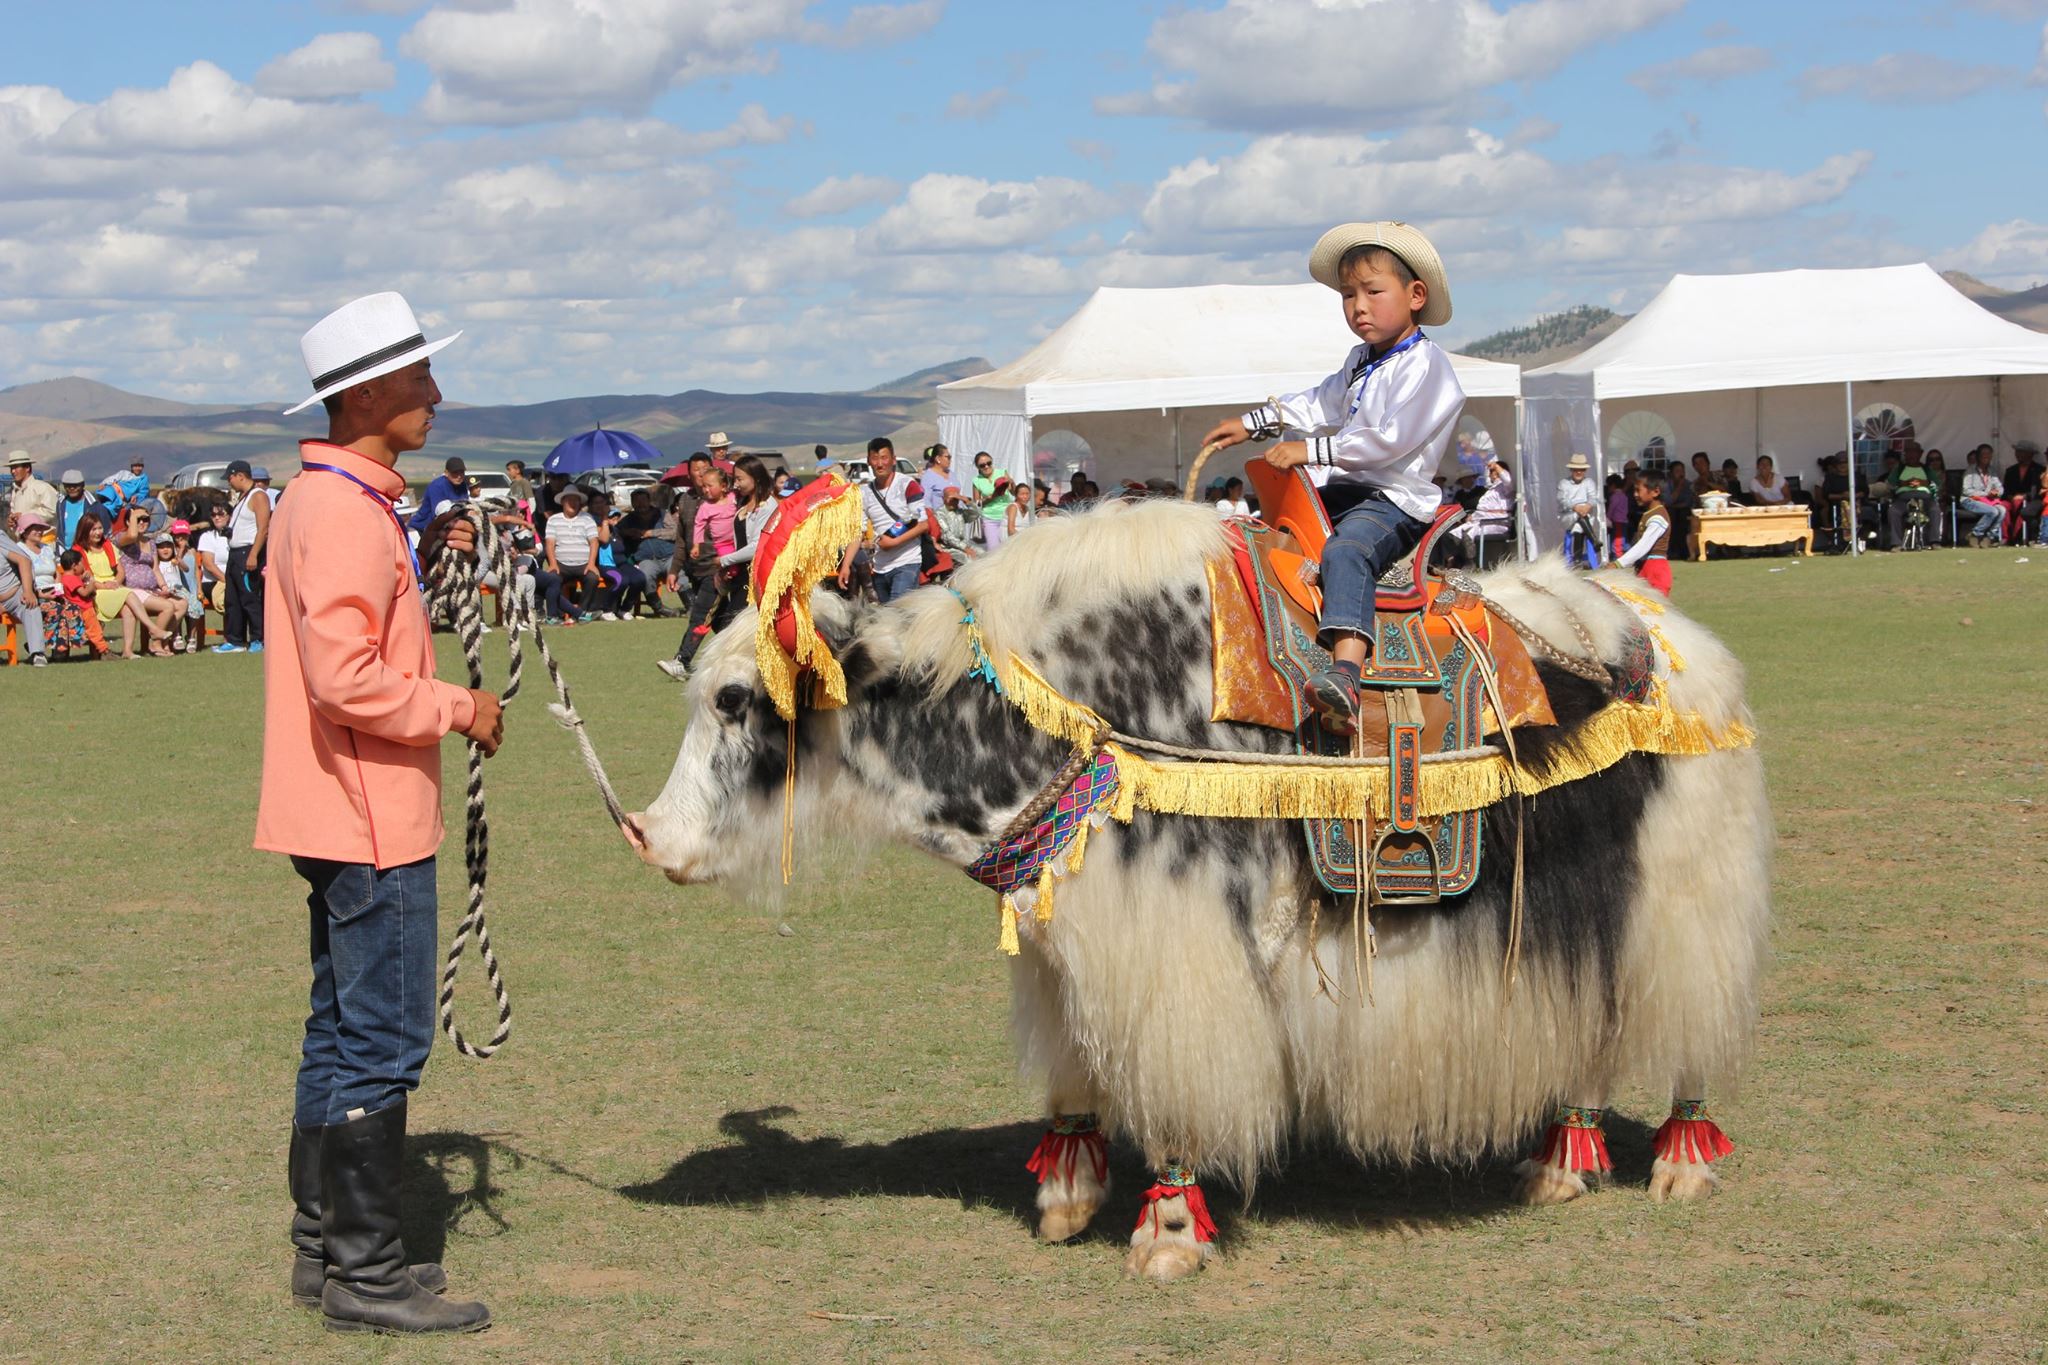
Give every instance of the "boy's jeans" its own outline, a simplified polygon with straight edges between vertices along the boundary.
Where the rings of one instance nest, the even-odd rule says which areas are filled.
[[[295,1121],[302,1127],[335,1124],[389,1107],[417,1086],[433,1040],[437,907],[434,857],[382,870],[363,863],[345,863],[295,856],[292,865],[308,883],[312,984],[296,1092]]]
[[[1374,641],[1374,608],[1377,578],[1401,556],[1415,547],[1429,523],[1410,516],[1386,498],[1381,489],[1353,483],[1332,483],[1322,489],[1322,501],[1335,529],[1321,556],[1322,606],[1317,639],[1328,648],[1341,633],[1355,633],[1369,642]]]

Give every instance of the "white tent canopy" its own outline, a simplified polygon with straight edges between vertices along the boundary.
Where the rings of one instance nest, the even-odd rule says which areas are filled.
[[[1771,455],[1781,471],[1810,479],[1821,457],[1854,445],[1858,411],[1878,403],[1910,417],[1921,445],[1947,451],[1951,470],[1980,442],[1992,441],[2003,457],[2014,439],[2048,437],[2048,337],[2004,320],[1970,301],[1925,264],[1873,269],[1803,270],[1732,276],[1677,275],[1638,315],[1585,353],[1524,375],[1525,491],[1540,542],[1554,545],[1563,531],[1551,499],[1558,472],[1572,452],[1587,453],[1602,471],[1621,423],[1632,433],[1663,432],[1671,458],[1704,449],[1717,467],[1728,456],[1747,466],[1759,455]]]
[[[939,438],[960,457],[986,449],[1014,479],[1030,478],[1042,437],[1065,431],[1080,439],[1055,441],[1066,452],[1085,444],[1096,477],[1179,478],[1207,427],[1279,393],[1298,391],[1318,383],[1337,368],[1356,339],[1345,325],[1337,298],[1321,286],[1210,286],[1150,289],[1102,288],[1044,341],[1020,358],[992,372],[939,386]],[[1520,375],[1517,367],[1454,355],[1453,362],[1470,400],[1467,408],[1510,459],[1515,446],[1515,404]]]

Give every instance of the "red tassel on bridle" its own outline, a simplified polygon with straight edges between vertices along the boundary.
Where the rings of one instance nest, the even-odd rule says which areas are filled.
[[[1612,1164],[1601,1127],[1604,1110],[1580,1106],[1560,1106],[1555,1119],[1546,1131],[1536,1159],[1543,1164],[1573,1172],[1611,1172]]]
[[[1704,1101],[1675,1101],[1670,1115],[1653,1136],[1653,1149],[1657,1158],[1673,1162],[1708,1164],[1733,1152],[1734,1144],[1708,1115]]]
[[[1217,1229],[1209,1210],[1203,1193],[1192,1174],[1177,1164],[1171,1162],[1155,1184],[1144,1192],[1139,1218],[1134,1231],[1144,1227],[1148,1219],[1152,1220],[1154,1235],[1159,1233],[1158,1203],[1163,1199],[1180,1196],[1186,1199],[1197,1243],[1209,1243],[1215,1241]]]

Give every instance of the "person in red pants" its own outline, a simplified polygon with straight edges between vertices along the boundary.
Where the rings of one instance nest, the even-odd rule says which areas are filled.
[[[1633,497],[1640,509],[1638,538],[1616,561],[1619,566],[1633,567],[1643,580],[1668,597],[1673,586],[1668,557],[1668,548],[1671,532],[1671,517],[1659,498],[1655,480],[1639,475],[1634,482]]]

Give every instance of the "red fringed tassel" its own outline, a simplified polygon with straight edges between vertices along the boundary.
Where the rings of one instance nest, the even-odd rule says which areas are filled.
[[[1607,1173],[1613,1169],[1600,1124],[1601,1110],[1566,1107],[1560,1109],[1557,1119],[1546,1130],[1536,1159],[1543,1164],[1578,1173],[1592,1172]]]
[[[1027,1164],[1027,1170],[1037,1176],[1041,1185],[1054,1173],[1071,1182],[1082,1152],[1087,1153],[1098,1183],[1107,1183],[1107,1143],[1100,1131],[1063,1132],[1049,1129],[1044,1135]]]
[[[1161,1199],[1184,1195],[1193,1221],[1195,1238],[1198,1243],[1209,1243],[1215,1241],[1217,1230],[1199,1185],[1190,1180],[1186,1183],[1156,1183],[1144,1192],[1140,1215],[1135,1228],[1143,1228],[1148,1218],[1153,1220],[1155,1233],[1157,1232],[1157,1205]]]
[[[1734,1144],[1708,1115],[1702,1102],[1681,1102],[1674,1104],[1672,1113],[1653,1136],[1653,1149],[1657,1158],[1668,1161],[1707,1164],[1726,1156],[1734,1150]]]

